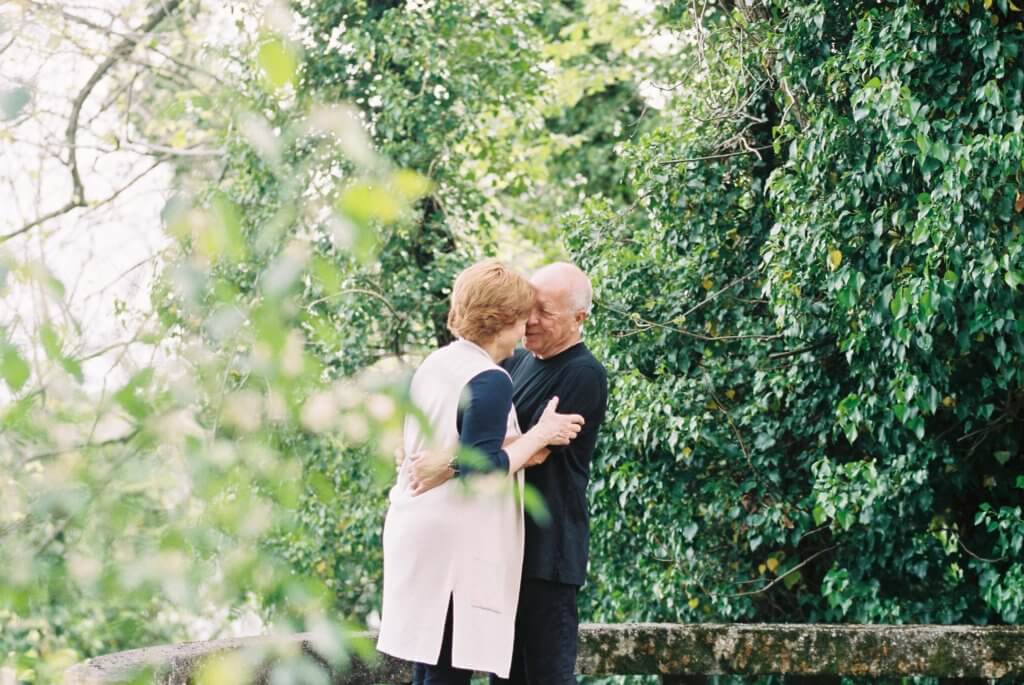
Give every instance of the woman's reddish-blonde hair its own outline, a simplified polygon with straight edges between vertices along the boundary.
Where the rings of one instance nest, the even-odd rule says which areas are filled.
[[[529,316],[535,300],[535,289],[525,278],[496,260],[490,259],[475,264],[463,270],[455,280],[447,322],[448,329],[457,336],[479,344],[489,343],[501,330]]]

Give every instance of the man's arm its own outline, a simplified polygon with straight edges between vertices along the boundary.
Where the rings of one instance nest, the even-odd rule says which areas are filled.
[[[589,472],[590,464],[598,438],[598,431],[605,415],[607,403],[607,380],[603,369],[590,365],[580,365],[567,367],[555,384],[552,391],[565,396],[564,402],[567,409],[584,417],[584,426],[578,436],[570,444],[563,446],[549,446],[551,455],[548,461],[538,466],[535,477],[543,478],[543,472],[557,464],[558,469],[567,468],[572,472],[584,475]]]
[[[566,446],[550,446],[551,453],[557,455],[563,452],[577,452],[581,447],[585,448],[592,447],[596,439],[597,431],[603,421],[607,405],[607,378],[602,370],[591,365],[568,366],[552,391],[560,397],[560,410],[582,415],[585,421],[582,431],[573,442]],[[532,420],[539,419],[539,415]]]

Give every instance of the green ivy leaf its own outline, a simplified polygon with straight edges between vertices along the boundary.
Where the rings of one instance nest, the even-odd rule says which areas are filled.
[[[17,392],[24,386],[30,375],[30,367],[13,346],[4,344],[0,346],[0,373],[12,391]]]
[[[258,51],[257,61],[264,74],[267,81],[274,89],[279,89],[295,81],[298,61],[294,51],[289,45],[279,38],[275,37],[270,37],[263,42]]]
[[[152,408],[143,396],[143,392],[152,380],[154,372],[150,367],[137,373],[119,390],[114,394],[114,398],[130,415],[139,420],[144,419],[152,413]]]

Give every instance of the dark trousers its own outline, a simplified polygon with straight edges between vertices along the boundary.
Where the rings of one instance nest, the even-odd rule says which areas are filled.
[[[450,598],[442,644],[437,665],[422,664],[413,662],[413,685],[469,685],[473,671],[451,667],[452,637],[453,607]]]
[[[575,664],[577,651],[578,615],[576,600],[578,586],[537,579],[524,579],[521,586],[516,621],[512,664],[509,679],[505,680],[491,675],[490,685],[576,685]]]

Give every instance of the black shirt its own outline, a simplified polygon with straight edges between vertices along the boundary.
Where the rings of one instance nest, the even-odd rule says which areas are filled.
[[[588,558],[589,514],[586,497],[591,461],[595,449],[598,430],[604,418],[607,402],[607,376],[604,368],[581,342],[548,359],[538,359],[522,348],[502,364],[512,376],[514,388],[513,399],[521,429],[525,432],[536,423],[552,396],[559,396],[559,413],[579,413],[585,418],[585,424],[579,435],[568,446],[554,447],[545,463],[526,469],[525,479],[543,498],[550,516],[547,525],[541,525],[527,516],[523,578],[550,580],[579,586],[584,583]]]

